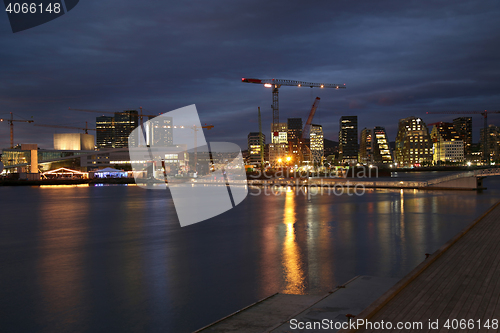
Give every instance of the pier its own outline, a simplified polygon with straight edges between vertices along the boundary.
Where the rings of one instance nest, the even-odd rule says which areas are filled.
[[[500,283],[498,279],[500,272],[500,207],[499,202],[438,250],[431,255],[404,278],[352,320],[364,319],[373,322],[419,322],[423,323],[422,332],[430,331],[428,326],[429,322],[434,323],[438,320],[439,326],[434,331],[458,331],[459,329],[447,329],[443,326],[447,321],[458,320],[464,320],[471,323],[473,327],[468,327],[470,332],[489,331],[485,325],[492,325],[492,320],[500,320]],[[339,331],[343,333],[352,332],[375,332],[381,330],[369,330],[363,327],[355,329],[350,329]],[[384,332],[399,332],[400,330],[384,330]]]

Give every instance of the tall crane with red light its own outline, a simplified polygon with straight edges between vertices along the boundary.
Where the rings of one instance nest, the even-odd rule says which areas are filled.
[[[298,150],[301,162],[303,159],[303,152],[304,148],[309,151],[309,155],[311,153],[310,148],[306,145],[304,144],[305,138],[306,138],[310,135],[310,131],[313,119],[316,111],[318,107],[320,101],[320,97],[316,97],[311,109],[307,120],[302,131],[301,138],[300,136]]]
[[[32,123],[35,121],[31,120],[18,120],[13,118],[13,114],[14,113],[10,112],[10,119],[8,119],[0,118],[0,122],[6,121],[9,123],[10,131],[10,148],[13,149],[14,147],[14,122],[21,122]]]
[[[346,89],[346,84],[315,83],[302,81],[279,79],[262,79],[246,78],[242,78],[241,81],[245,83],[263,84],[266,88],[272,88],[272,92],[273,102],[272,106],[273,114],[273,135],[275,136],[279,135],[276,132],[279,121],[279,88],[282,86],[311,87],[310,88],[316,87],[323,88]]]
[[[484,122],[484,130],[483,135],[486,136],[487,130],[487,120],[488,114],[491,114],[500,113],[500,111],[491,111],[486,110],[482,111],[440,111],[432,112],[434,111],[426,112],[428,114],[480,114],[483,116]],[[490,158],[488,150],[489,148],[487,143],[483,142],[483,158],[489,165],[490,161]],[[486,141],[485,137],[483,141]]]

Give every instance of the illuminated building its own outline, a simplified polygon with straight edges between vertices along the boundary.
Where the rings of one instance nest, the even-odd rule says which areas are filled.
[[[463,162],[464,158],[464,144],[456,130],[454,124],[445,122],[439,122],[434,125],[430,135],[433,143],[433,160],[436,165],[442,162]]]
[[[310,148],[312,160],[314,164],[321,164],[323,159],[324,153],[324,139],[322,126],[313,124],[312,123],[310,133]]]
[[[398,133],[396,139],[396,144],[395,159],[399,166],[412,166],[426,164],[432,162],[432,144],[428,129],[427,127],[421,118],[412,117],[399,120]]]
[[[95,140],[94,136],[89,134],[75,133],[54,133],[54,150],[94,150],[95,144]]]
[[[356,164],[358,159],[358,135],[357,120],[357,116],[341,116],[339,123],[340,132],[339,130],[339,160],[344,164]]]
[[[96,144],[98,149],[114,148],[114,118],[107,116],[100,116],[96,118]]]
[[[472,117],[460,117],[453,120],[454,127],[464,144],[464,154],[467,159],[472,153]]]
[[[299,161],[299,142],[302,135],[302,128],[303,126],[301,118],[288,118],[287,136],[288,144],[289,155],[292,156],[295,161]]]
[[[280,158],[282,158],[288,154],[288,142],[287,137],[288,123],[278,123],[275,128],[271,123],[271,133],[272,141],[269,147],[269,162],[276,164]]]
[[[251,164],[261,163],[261,149],[259,136],[259,132],[252,132],[248,134],[248,163]],[[264,148],[266,143],[265,140],[265,136],[262,132],[262,135],[261,133],[263,146]]]
[[[173,145],[173,121],[172,117],[161,116],[163,117],[150,117],[148,122],[145,125],[146,135],[148,140],[146,145],[153,146],[159,146],[164,147]]]
[[[138,112],[135,110],[128,110],[115,113],[114,117],[102,116],[96,118],[96,131],[97,147],[98,149],[117,148],[124,148],[128,147],[128,138],[131,133],[138,125]]]
[[[393,163],[393,160],[386,132],[384,127],[377,127],[379,126],[373,128],[373,164],[388,164]]]
[[[373,133],[371,129],[365,128],[361,131],[360,149],[359,152],[359,162],[363,164],[367,164],[372,163],[373,156],[372,153],[372,137]]]
[[[496,161],[500,160],[500,154],[499,156],[500,150],[500,128],[492,124],[490,124],[487,129],[487,136],[485,140],[484,135],[484,129],[480,129],[480,143],[481,151],[484,152],[484,145],[486,141],[488,149],[487,150],[490,157],[490,161]]]

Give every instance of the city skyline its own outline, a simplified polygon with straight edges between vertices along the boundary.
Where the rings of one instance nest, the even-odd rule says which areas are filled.
[[[422,117],[425,122],[452,121],[453,116],[424,114],[429,111],[478,110],[496,110],[499,104],[498,37],[496,18],[500,12],[500,6],[495,2],[478,3],[471,1],[462,1],[447,5],[385,1],[360,4],[323,2],[315,6],[307,6],[299,2],[238,4],[219,2],[189,8],[175,3],[159,3],[161,15],[142,8],[137,2],[82,3],[69,14],[36,28],[12,35],[6,15],[0,19],[0,29],[5,44],[0,59],[8,65],[3,71],[5,81],[10,83],[1,90],[1,117],[7,117],[9,112],[36,122],[81,126],[95,117],[87,113],[68,111],[68,107],[113,111],[143,108],[149,113],[157,114],[192,104],[197,104],[202,122],[216,125],[206,136],[213,141],[235,141],[242,147],[246,147],[246,133],[258,130],[257,107],[261,107],[263,126],[267,129],[271,121],[271,89],[258,85],[241,84],[241,77],[278,78],[333,83],[346,83],[347,89],[338,91],[290,87],[280,89],[280,121],[290,118],[305,118],[316,95],[322,98],[314,121],[323,126],[325,139],[337,140],[338,118],[343,115],[358,115],[359,128],[385,126],[390,142],[396,137],[398,120],[409,116]],[[53,130],[46,128],[34,128],[29,124],[15,124],[15,143],[38,142],[40,147],[50,147]],[[9,147],[8,126],[0,124],[0,147]],[[473,120],[474,143],[478,141],[481,118],[477,115]],[[270,37],[267,25],[268,21],[278,26]],[[500,116],[491,115],[490,124],[500,125]],[[111,9],[117,6],[121,7],[118,14]],[[308,22],[307,28],[295,22]]]

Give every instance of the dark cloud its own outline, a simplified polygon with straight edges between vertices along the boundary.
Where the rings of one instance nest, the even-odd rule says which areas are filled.
[[[390,137],[395,137],[398,119],[412,115],[424,117],[424,121],[451,120],[453,116],[425,115],[426,111],[478,110],[498,108],[500,100],[499,3],[495,1],[424,2],[420,1],[308,1],[209,1],[150,2],[102,0],[82,2],[67,15],[41,26],[12,35],[6,16],[0,18],[1,50],[0,113],[10,112],[45,123],[76,124],[95,120],[95,114],[67,111],[68,107],[108,110],[117,110],[143,107],[151,113],[164,112],[195,103],[203,122],[214,124],[216,128],[206,133],[209,140],[233,141],[245,147],[248,132],[257,130],[257,106],[262,107],[264,128],[268,132],[271,119],[271,91],[261,86],[240,83],[241,77],[280,78],[348,84],[348,89],[339,91],[289,87],[280,90],[280,118],[299,117],[306,118],[314,97],[321,96],[321,102],[316,121],[322,123],[327,138],[337,140],[338,118],[342,115],[358,115],[360,128],[380,125],[387,127]],[[16,142],[38,142],[50,148],[53,130],[16,123]],[[8,146],[8,127],[0,124],[0,146]],[[482,120],[476,117],[473,124],[477,133]],[[492,115],[491,122],[500,122]]]

